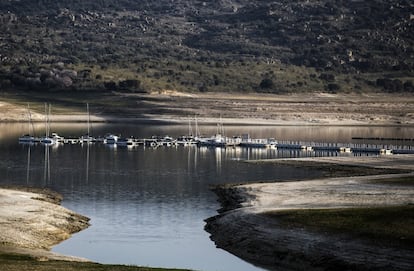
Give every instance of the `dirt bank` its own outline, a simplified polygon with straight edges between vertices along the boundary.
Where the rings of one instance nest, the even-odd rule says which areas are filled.
[[[89,226],[88,218],[75,213],[59,205],[60,197],[55,193],[42,193],[18,190],[0,188],[0,249],[5,251],[28,253],[37,257],[72,260],[68,257],[59,256],[48,251],[53,246],[68,238],[74,233],[81,231]]]
[[[226,124],[283,125],[414,125],[414,95],[403,94],[342,94],[308,93],[284,95],[225,93],[181,93],[173,91],[165,91],[156,93],[142,94],[133,94],[115,93],[102,97],[95,97],[89,101],[92,121],[110,121],[139,122],[152,121],[174,123],[187,123],[189,117],[197,116],[199,122],[216,124],[220,118]],[[61,98],[57,95],[53,95],[51,121],[86,121],[87,117],[83,105],[86,101],[80,97],[78,101],[74,95],[70,100]],[[0,100],[0,121],[27,121],[27,104],[31,96],[27,95]],[[43,102],[32,103],[32,119],[36,121],[43,121],[44,103],[49,101],[46,95]]]
[[[238,185],[231,187],[223,187],[217,189],[224,212],[207,220],[206,230],[211,233],[211,237],[218,246],[246,260],[270,270],[412,270],[414,266],[413,250],[408,248],[389,244],[369,242],[346,233],[334,234],[326,232],[322,229],[318,231],[313,231],[306,228],[291,228],[283,226],[277,219],[266,217],[265,213],[285,210],[393,206],[414,204],[414,190],[412,185],[372,181],[400,177],[414,177],[413,173],[401,174],[332,178],[304,181]],[[390,167],[399,168],[398,165],[405,164],[404,169],[414,169],[414,156],[407,155],[396,158],[384,157],[372,157],[368,159],[356,157],[352,158],[344,158],[349,164],[351,159],[355,164],[381,167],[386,164]],[[336,158],[329,161],[333,163],[341,163],[342,158]],[[313,164],[321,159],[315,158]]]

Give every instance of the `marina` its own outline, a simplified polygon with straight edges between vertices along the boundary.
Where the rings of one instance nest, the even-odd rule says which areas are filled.
[[[138,146],[151,147],[155,148],[160,147],[184,146],[217,147],[222,148],[231,147],[254,148],[285,149],[308,151],[326,151],[346,153],[375,153],[388,155],[393,154],[410,154],[414,153],[414,146],[409,144],[414,139],[398,137],[352,136],[352,140],[362,141],[362,143],[319,142],[291,140],[278,140],[274,138],[253,138],[247,133],[230,137],[225,135],[225,130],[221,118],[216,128],[216,133],[209,137],[201,136],[198,125],[197,118],[195,118],[195,133],[192,128],[191,119],[188,120],[188,135],[180,136],[175,138],[167,135],[164,136],[154,135],[148,138],[142,138],[134,136],[127,137],[123,137],[114,133],[108,133],[103,136],[93,137],[91,133],[90,113],[89,104],[86,104],[87,122],[87,133],[80,136],[74,136],[64,137],[55,132],[51,133],[50,122],[51,108],[51,104],[45,104],[45,136],[35,138],[29,103],[27,109],[29,133],[19,137],[19,144],[35,144],[40,143],[45,145],[66,144],[91,144],[93,143],[110,145],[114,147],[124,147],[133,148]],[[386,144],[387,141],[401,144]]]

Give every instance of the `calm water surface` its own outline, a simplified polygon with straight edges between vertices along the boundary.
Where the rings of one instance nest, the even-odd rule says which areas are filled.
[[[293,168],[284,166],[246,164],[241,160],[282,157],[340,155],[333,153],[324,153],[232,148],[220,149],[190,147],[134,148],[116,148],[103,145],[68,145],[48,147],[40,145],[30,146],[17,144],[17,138],[28,130],[26,124],[0,124],[0,171],[2,184],[17,184],[51,188],[63,194],[64,200],[62,204],[66,207],[91,218],[91,227],[75,235],[70,239],[54,247],[53,251],[83,257],[102,263],[114,263],[161,267],[187,268],[197,270],[261,270],[216,247],[204,230],[204,219],[216,215],[219,207],[216,196],[209,190],[209,186],[217,184],[276,180],[283,181],[320,176],[315,170]],[[250,133],[252,137],[272,137],[282,140],[298,140],[332,142],[351,142],[352,136],[367,137],[408,137],[413,134],[413,128],[349,127],[237,127],[226,127],[226,134],[231,135]],[[128,125],[93,125],[93,134],[100,135],[110,132],[127,136],[148,137],[152,135],[164,135],[177,136],[189,133],[187,125],[179,126],[144,126]],[[83,134],[86,128],[81,124],[53,124],[52,129],[65,136]],[[202,132],[207,135],[214,134],[216,127],[202,127]],[[39,136],[43,127],[39,124],[36,129]]]

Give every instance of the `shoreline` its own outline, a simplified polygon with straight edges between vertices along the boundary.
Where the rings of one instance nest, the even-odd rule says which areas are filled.
[[[278,95],[251,93],[182,93],[174,91],[138,94],[112,93],[103,100],[99,99],[89,100],[91,122],[104,123],[109,122],[183,124],[187,124],[189,120],[197,119],[200,124],[215,124],[219,122],[228,125],[252,125],[275,126],[297,125],[324,126],[414,126],[414,95],[393,95],[385,93],[355,94],[302,93]],[[71,101],[54,97],[51,122],[87,122],[88,118],[86,109],[79,105],[89,102],[80,94]],[[9,94],[0,99],[0,110],[4,113],[0,117],[0,122],[28,122],[28,116],[27,103],[30,98],[13,94]],[[44,122],[44,105],[38,100],[31,103],[31,121],[36,122]],[[48,94],[44,94],[44,102],[51,100]]]
[[[414,156],[410,155],[396,158],[391,164],[389,157],[379,157],[362,160],[346,158],[364,166],[375,168],[381,167],[381,164],[389,164],[388,168],[408,170],[412,173],[374,175],[364,176],[351,176],[300,181],[271,183],[257,183],[217,187],[214,192],[218,195],[222,208],[217,215],[206,220],[206,229],[217,246],[245,260],[264,268],[271,270],[323,270],[335,267],[356,270],[410,270],[414,267],[413,250],[383,243],[378,245],[344,232],[337,234],[328,233],[322,229],[316,231],[305,228],[293,228],[282,226],[281,221],[277,219],[277,212],[315,209],[322,210],[347,208],[359,208],[366,207],[370,208],[390,206],[411,206],[414,202],[414,191],[413,187],[390,182],[373,182],[373,180],[387,180],[391,178],[402,177],[414,178]],[[326,162],[325,158],[306,158],[308,163]],[[331,161],[332,166],[342,165],[339,158],[335,161]],[[301,163],[304,159],[292,159],[294,163]],[[266,213],[275,213],[276,217],[269,218]],[[274,161],[266,161],[270,163],[279,163]],[[291,159],[282,159],[284,162]]]
[[[414,123],[404,123],[404,124],[392,122],[375,122],[353,121],[339,121],[335,119],[322,121],[318,122],[312,121],[282,120],[269,120],[260,118],[256,119],[219,118],[197,118],[198,125],[204,125],[208,126],[215,125],[219,123],[228,126],[242,126],[283,127],[295,126],[312,127],[414,127]],[[90,124],[113,124],[115,123],[149,125],[188,125],[189,120],[194,121],[194,118],[192,118],[181,116],[174,116],[164,117],[160,116],[147,118],[123,117],[122,116],[116,117],[111,116],[109,117],[102,116],[98,117],[91,117]],[[50,123],[88,123],[87,119],[81,116],[75,117],[72,115],[58,115],[50,118]],[[27,120],[23,119],[4,119],[0,119],[0,124],[27,123]],[[32,123],[43,124],[45,120],[32,120]]]
[[[71,235],[84,229],[89,226],[89,218],[76,213],[61,206],[62,195],[46,189],[29,188],[12,186],[0,187],[0,207],[2,211],[0,213],[0,251],[3,252],[29,255],[41,261],[48,260],[59,260],[84,262],[86,259],[58,254],[50,251],[53,246],[71,237]]]

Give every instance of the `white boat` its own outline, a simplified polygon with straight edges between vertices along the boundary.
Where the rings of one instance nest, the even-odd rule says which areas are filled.
[[[216,134],[209,138],[199,138],[198,140],[198,144],[201,146],[207,146],[218,147],[222,147],[226,146],[226,137],[225,137],[220,134]]]
[[[230,145],[234,145],[232,139],[225,136],[224,127],[221,120],[221,115],[220,118],[220,123],[217,124],[217,133],[211,137],[209,138],[197,138],[198,141],[198,145],[202,146],[221,147],[225,147]]]
[[[57,143],[64,143],[64,137],[63,137],[59,135],[55,132],[51,134],[51,138]]]
[[[105,136],[104,143],[107,144],[116,144],[118,142],[119,136],[111,134],[109,134]]]

